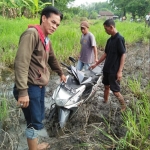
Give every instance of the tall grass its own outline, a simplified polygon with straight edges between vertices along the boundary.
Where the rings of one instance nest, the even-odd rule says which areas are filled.
[[[106,146],[112,147],[116,149],[117,150],[150,150],[150,97],[149,93],[150,89],[150,82],[148,83],[146,87],[142,89],[141,86],[141,76],[139,76],[139,78],[128,79],[128,86],[130,90],[134,95],[133,102],[130,108],[129,108],[122,114],[123,122],[122,126],[126,129],[126,133],[124,137],[120,138],[115,135],[113,131],[110,127],[108,122],[105,119],[105,125],[106,123],[108,129],[101,128],[94,126],[101,134],[101,136],[105,136],[106,140],[99,143],[99,147],[106,150]],[[108,130],[111,131],[111,135],[110,132],[107,132]]]
[[[7,99],[2,97],[0,97],[0,121],[3,122],[8,116],[8,112]]]
[[[1,17],[0,18],[0,23],[1,21],[0,28],[1,35],[0,40],[0,45],[1,61],[8,65],[13,63],[15,55],[17,50],[19,38],[23,31],[26,30],[28,25],[31,24],[37,24],[39,23],[39,19],[34,20],[30,19],[22,18],[18,18],[14,20],[12,19],[5,19]],[[76,57],[79,54],[80,50],[80,39],[81,35],[80,26],[80,21],[74,21],[73,19],[69,21],[63,20],[57,31],[52,35],[50,36],[55,54],[59,60],[63,61],[67,60],[68,56],[71,55]],[[116,26],[121,35],[125,36],[126,44],[130,45],[141,40],[148,44],[148,41],[145,30],[144,23],[124,22],[123,22],[116,21]],[[98,48],[100,49],[104,49],[106,42],[109,37],[105,32],[103,25],[104,20],[89,20],[90,24],[90,30],[95,36]]]
[[[12,19],[5,19],[1,17],[0,18],[0,23],[1,21],[0,27],[0,31],[1,35],[0,40],[0,54],[1,52],[0,58],[1,62],[3,62],[8,66],[13,63],[16,53],[18,45],[19,39],[20,36],[25,29],[27,29],[28,24],[34,24],[38,22],[37,20],[29,20],[25,18],[18,18],[14,20]]]
[[[149,135],[150,129],[150,110],[149,98],[145,93],[143,94],[142,94],[140,99],[135,103],[133,105],[133,110],[129,109],[126,114],[125,113],[123,117],[124,121],[124,127],[127,128],[127,132],[125,137],[124,138],[125,142],[126,140],[126,149],[131,150],[149,150],[150,148],[150,133]]]

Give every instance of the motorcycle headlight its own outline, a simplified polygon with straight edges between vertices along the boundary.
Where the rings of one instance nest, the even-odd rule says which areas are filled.
[[[60,106],[64,106],[66,102],[66,100],[62,99],[55,99],[56,105]]]

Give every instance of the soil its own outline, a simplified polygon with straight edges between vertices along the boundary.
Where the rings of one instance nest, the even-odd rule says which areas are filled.
[[[50,150],[103,150],[101,149],[109,150],[115,149],[115,144],[111,143],[108,137],[106,137],[104,132],[109,133],[110,136],[118,138],[124,137],[126,133],[125,128],[121,125],[123,125],[122,114],[120,111],[120,106],[118,100],[113,95],[111,91],[108,103],[103,103],[103,91],[104,89],[103,84],[100,84],[98,89],[94,97],[90,100],[81,106],[79,110],[75,116],[67,122],[66,127],[62,130],[57,130],[57,128],[51,126],[51,122],[48,118],[50,109],[50,105],[53,103],[51,97],[54,90],[60,82],[59,83],[59,78],[57,75],[53,74],[49,83],[46,89],[45,103],[46,111],[46,119],[44,120],[45,128],[40,131],[39,142],[48,142],[50,145]],[[12,101],[9,101],[10,116],[1,127],[0,134],[0,150],[28,150],[26,140],[24,133],[25,127],[25,121],[22,113],[20,109],[15,107],[16,103],[12,96],[12,82],[9,84],[8,80],[11,81],[13,80],[13,75],[11,79],[9,75],[9,77],[4,83],[1,87],[1,93],[6,87],[7,82],[7,90],[5,91],[7,94],[7,98]],[[123,73],[123,78],[121,84],[121,92],[125,99],[128,108],[130,108],[133,98],[132,100],[133,95],[130,91],[127,85],[127,79],[133,77],[138,78],[141,73],[141,84],[143,87],[146,86],[150,79],[150,53],[149,46],[141,43],[137,43],[131,46],[127,46],[127,54],[126,61]],[[99,147],[102,142],[105,147]],[[99,51],[101,56],[102,51]]]

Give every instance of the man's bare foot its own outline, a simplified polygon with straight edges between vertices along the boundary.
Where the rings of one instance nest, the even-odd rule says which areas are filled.
[[[103,103],[107,103],[109,101],[107,100],[103,100]]]
[[[124,104],[125,105],[121,105],[121,112],[124,112],[126,109],[126,105]]]
[[[49,147],[50,149],[50,147],[49,143],[43,142],[39,144],[38,143],[38,147],[37,150],[47,150]]]

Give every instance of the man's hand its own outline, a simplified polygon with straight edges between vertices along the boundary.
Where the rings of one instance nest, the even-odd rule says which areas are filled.
[[[95,60],[96,64],[98,61],[97,57]]]
[[[98,65],[95,64],[93,66],[92,64],[89,68],[89,69],[93,69]]]
[[[61,82],[65,82],[66,84],[66,80],[67,80],[65,75],[61,75],[60,78]]]
[[[120,81],[122,77],[122,71],[118,71],[117,74],[117,80]]]
[[[22,108],[27,108],[29,105],[29,96],[27,95],[28,96],[20,97],[18,99],[17,105],[21,107]]]

